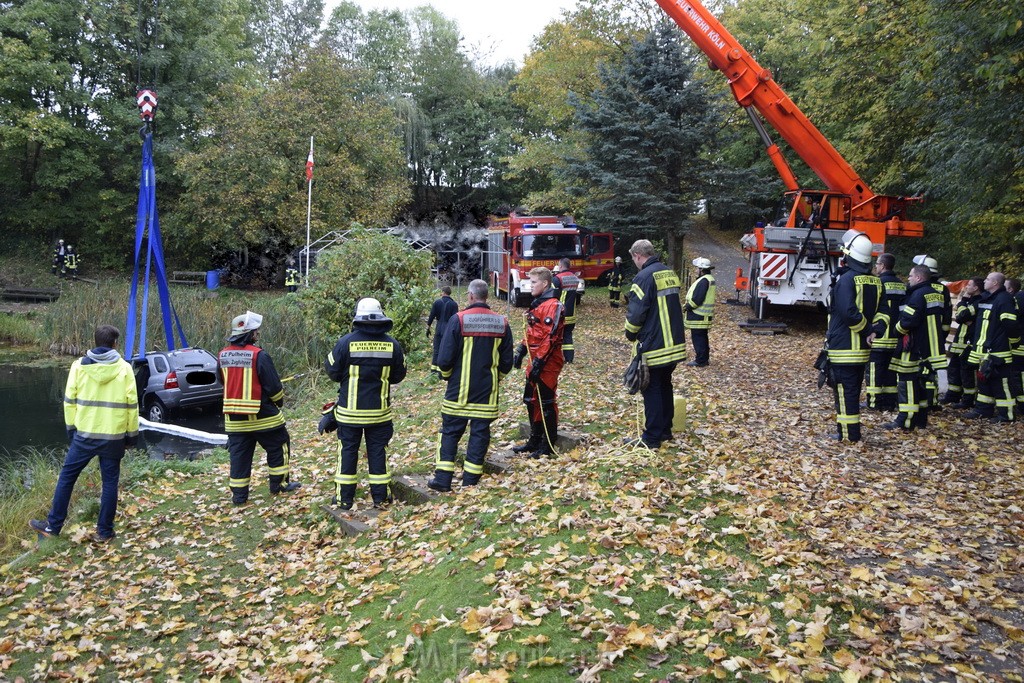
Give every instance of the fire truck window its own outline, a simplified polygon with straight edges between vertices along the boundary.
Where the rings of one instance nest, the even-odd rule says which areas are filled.
[[[596,235],[592,237],[592,242],[591,253],[596,254],[601,254],[610,251],[612,247],[611,244],[611,237],[606,235]]]

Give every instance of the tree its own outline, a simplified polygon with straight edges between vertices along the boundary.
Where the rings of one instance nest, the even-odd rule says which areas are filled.
[[[714,159],[722,105],[721,99],[712,99],[704,82],[694,78],[693,57],[682,50],[679,31],[665,22],[627,52],[619,64],[600,68],[602,89],[593,93],[594,105],[584,105],[575,100],[577,121],[586,135],[586,156],[569,160],[568,172],[575,183],[569,186],[586,202],[586,219],[606,225],[626,240],[641,237],[664,238],[673,260],[678,262],[677,241],[684,233],[690,215],[696,211],[698,201],[712,193],[721,174]]]
[[[209,260],[211,251],[257,249],[278,257],[305,241],[307,195],[303,170],[311,134],[316,142],[312,228],[317,235],[354,221],[375,225],[390,223],[408,198],[394,113],[379,96],[368,95],[362,73],[338,63],[328,52],[320,50],[264,90],[226,87],[210,110],[204,126],[207,143],[198,150],[181,156],[175,170],[181,175],[186,190],[171,217],[166,241],[176,249]]]

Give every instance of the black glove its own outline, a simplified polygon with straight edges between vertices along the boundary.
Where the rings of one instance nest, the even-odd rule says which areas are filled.
[[[319,434],[330,433],[336,430],[338,426],[334,413],[336,402],[332,401],[322,406],[322,416],[319,421],[317,429]]]
[[[528,380],[532,383],[537,383],[539,379],[544,366],[544,360],[540,359],[537,359],[533,361],[528,377]]]
[[[431,330],[429,326],[427,326],[425,331],[425,335],[428,339],[430,336],[430,332]]]
[[[513,356],[513,366],[519,370],[522,366],[523,361],[527,353],[527,349],[526,344],[520,343],[515,350]]]
[[[126,449],[131,448],[136,448],[138,441],[138,435],[134,436],[127,436],[125,439],[125,445]]]

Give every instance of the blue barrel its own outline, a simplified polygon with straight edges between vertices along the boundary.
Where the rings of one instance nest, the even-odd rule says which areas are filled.
[[[220,270],[211,270],[206,272],[206,288],[209,290],[213,290],[219,287],[220,274]]]

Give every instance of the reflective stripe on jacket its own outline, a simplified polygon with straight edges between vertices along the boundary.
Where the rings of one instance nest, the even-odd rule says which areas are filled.
[[[649,367],[666,366],[686,359],[686,343],[680,292],[680,281],[677,275],[656,257],[650,257],[633,280],[630,290],[625,326],[625,335],[629,341],[640,341],[643,356]]]
[[[552,278],[552,284],[557,293],[558,298],[564,309],[564,319],[566,325],[574,325],[576,321],[575,309],[577,304],[579,279],[573,272],[565,271],[554,274]]]
[[[118,356],[111,362],[96,361],[88,357],[78,359],[72,364],[65,387],[64,404],[64,416],[67,430],[75,429],[80,437],[111,441],[136,437],[138,433],[139,420],[137,387],[131,365]]]
[[[850,266],[845,266],[840,269],[838,278],[833,285],[830,296],[829,319],[826,341],[830,363],[839,365],[865,364],[869,361],[870,349],[867,343],[867,337],[872,330],[871,325],[880,304],[882,288],[881,279],[862,270],[855,270]]]
[[[483,419],[498,418],[499,381],[512,369],[513,355],[513,337],[508,321],[504,316],[491,310],[486,303],[477,302],[453,316],[444,330],[437,364],[448,383],[441,413],[456,416]]]
[[[325,361],[325,370],[332,380],[339,383],[339,392],[334,414],[338,422],[347,425],[370,425],[390,422],[393,418],[390,396],[390,385],[400,383],[405,377],[407,371],[402,348],[398,341],[386,333],[393,324],[389,321],[385,324],[362,322],[353,323],[354,330],[340,339]]]
[[[702,276],[692,283],[687,292],[686,303],[688,310],[685,316],[685,327],[692,329],[707,329],[711,327],[716,293],[716,283],[714,278],[710,273]]]

